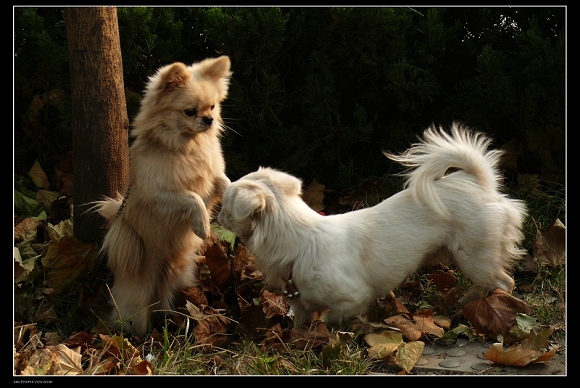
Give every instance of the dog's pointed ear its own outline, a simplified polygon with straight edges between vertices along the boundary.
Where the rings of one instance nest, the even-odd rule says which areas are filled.
[[[205,77],[213,80],[217,80],[221,78],[228,77],[231,75],[230,70],[231,62],[228,56],[223,55],[217,58],[210,58],[206,59],[199,63],[200,69],[201,74]]]
[[[298,178],[290,174],[268,167],[261,167],[254,173],[253,179],[263,179],[267,182],[271,182],[275,188],[285,195],[292,196],[300,196],[302,192],[302,181]]]
[[[245,219],[260,214],[269,206],[273,203],[274,196],[270,189],[258,182],[248,181],[249,182],[244,182],[237,188],[236,199],[236,207],[232,210],[235,214],[235,219]]]
[[[230,57],[223,55],[216,58],[209,58],[191,66],[198,67],[202,76],[216,83],[219,87],[220,101],[224,100],[228,94],[229,84],[232,73],[230,70],[231,64]]]
[[[277,182],[278,186],[286,195],[293,196],[300,196],[302,192],[302,181],[298,178],[294,176],[288,174],[284,174],[283,179],[281,179]]]
[[[163,68],[159,70],[159,81],[158,86],[159,90],[165,90],[177,88],[182,87],[190,76],[188,71],[186,65],[180,62],[176,62]]]

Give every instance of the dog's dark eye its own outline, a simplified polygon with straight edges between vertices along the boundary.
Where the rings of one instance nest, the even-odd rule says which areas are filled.
[[[197,109],[193,108],[188,109],[184,110],[184,112],[187,116],[192,117],[196,115],[197,115]]]
[[[215,105],[212,105],[211,108],[212,111],[215,107]]]

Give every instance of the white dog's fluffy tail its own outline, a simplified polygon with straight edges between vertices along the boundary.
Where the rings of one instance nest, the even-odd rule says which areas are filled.
[[[405,186],[410,189],[416,199],[424,203],[428,203],[436,212],[448,218],[449,214],[437,192],[434,182],[444,177],[450,168],[460,169],[473,176],[484,191],[496,194],[501,177],[496,169],[503,151],[499,150],[487,150],[491,142],[490,138],[481,133],[473,132],[457,123],[453,123],[450,134],[446,133],[443,129],[432,126],[425,131],[422,140],[400,155],[384,152],[387,157],[402,164],[410,169]]]

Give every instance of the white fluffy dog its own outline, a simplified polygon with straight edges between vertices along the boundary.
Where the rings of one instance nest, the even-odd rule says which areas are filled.
[[[405,189],[373,207],[337,215],[323,216],[312,209],[301,199],[301,182],[298,178],[270,168],[261,168],[232,183],[224,193],[218,220],[224,227],[234,232],[256,257],[258,267],[265,275],[265,285],[271,289],[284,290],[294,311],[294,324],[298,329],[317,312],[328,311],[327,321],[332,324],[365,313],[373,302],[395,288],[439,250],[448,250],[455,263],[480,292],[499,288],[511,294],[515,282],[508,273],[514,260],[526,253],[517,246],[523,237],[521,229],[526,213],[525,203],[511,199],[499,191],[500,177],[496,167],[502,152],[488,149],[492,139],[454,123],[449,134],[432,126],[424,132],[424,139],[399,156],[385,153],[387,157],[410,168]]]

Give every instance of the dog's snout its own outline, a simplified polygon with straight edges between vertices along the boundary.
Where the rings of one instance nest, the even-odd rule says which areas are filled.
[[[213,117],[209,116],[203,116],[202,119],[202,123],[206,126],[211,126],[213,122]]]
[[[220,225],[225,227],[225,216],[223,211],[220,211],[217,218],[218,222]]]

